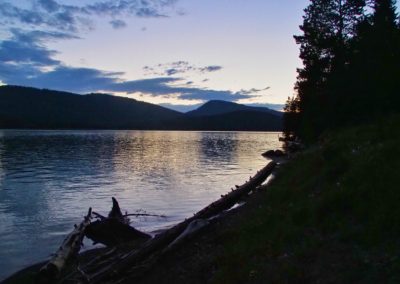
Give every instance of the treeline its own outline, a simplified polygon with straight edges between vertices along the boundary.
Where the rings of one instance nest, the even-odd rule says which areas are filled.
[[[284,126],[286,137],[290,139],[299,138],[306,143],[313,143],[323,131],[346,125],[362,123],[400,110],[400,97],[398,84],[400,80],[400,27],[396,12],[395,0],[313,0],[305,10],[304,20],[301,26],[302,35],[295,36],[296,43],[300,45],[300,57],[303,63],[303,68],[298,69],[298,75],[295,87],[296,95],[288,99],[285,107]]]

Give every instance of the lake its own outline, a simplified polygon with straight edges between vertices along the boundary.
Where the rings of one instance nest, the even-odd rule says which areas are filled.
[[[73,224],[80,223],[90,206],[95,211],[106,215],[111,207],[111,196],[117,197],[123,212],[134,213],[138,211],[167,216],[163,218],[159,217],[132,218],[132,225],[141,230],[151,232],[165,228],[188,217],[229,191],[235,185],[241,184],[269,162],[259,154],[267,150],[280,148],[281,144],[278,140],[278,133],[238,132],[192,132],[170,131],[54,131],[0,130],[0,279],[32,263],[44,260],[57,249],[63,239],[73,228]]]

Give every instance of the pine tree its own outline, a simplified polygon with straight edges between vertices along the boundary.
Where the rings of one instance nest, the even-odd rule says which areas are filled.
[[[376,0],[371,3],[374,12],[362,22],[358,27],[358,35],[353,44],[353,57],[350,65],[353,82],[352,89],[353,94],[352,99],[348,101],[349,108],[353,113],[353,120],[358,121],[365,121],[390,112],[398,111],[397,107],[400,103],[397,84],[400,77],[400,37],[394,0]]]
[[[299,124],[298,126],[299,120],[298,121],[299,109],[299,102],[297,97],[288,97],[284,109],[284,120],[283,127],[284,137],[286,141],[291,141],[295,139],[298,130]]]
[[[297,92],[299,109],[299,124],[298,135],[304,140],[313,141],[325,129],[334,123],[335,109],[338,105],[336,97],[342,92],[345,69],[348,62],[349,42],[356,32],[356,27],[362,18],[365,5],[365,1],[361,0],[313,0],[305,10],[304,20],[300,28],[304,34],[295,37],[296,43],[300,44],[300,56],[304,67],[298,70],[297,82],[294,88]]]

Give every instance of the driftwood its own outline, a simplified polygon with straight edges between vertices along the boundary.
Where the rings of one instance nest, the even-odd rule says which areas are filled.
[[[88,225],[85,231],[85,236],[90,239],[96,243],[101,243],[105,245],[110,247],[119,245],[128,242],[136,241],[137,242],[142,242],[147,240],[151,238],[151,236],[136,229],[130,226],[129,223],[128,215],[123,215],[117,200],[113,196],[112,198],[113,206],[107,218],[98,213],[94,212],[93,215],[100,220],[98,220]]]
[[[114,277],[120,277],[125,272],[139,266],[141,262],[145,260],[154,259],[163,252],[168,251],[177,244],[180,240],[184,239],[188,232],[189,224],[196,224],[195,220],[206,220],[230,208],[243,198],[253,191],[265,181],[272,172],[276,165],[276,163],[272,161],[247,182],[241,186],[236,186],[236,188],[229,193],[197,213],[192,217],[157,235],[145,243],[139,248],[126,253],[120,253],[110,257],[108,262],[103,262],[94,269],[92,268],[97,265],[92,263],[92,267],[87,269],[96,272],[90,275],[89,283],[98,283]],[[201,221],[201,228],[205,225],[204,221]],[[149,262],[154,264],[154,261]]]
[[[92,210],[90,207],[89,210],[83,221],[81,222],[79,226],[75,226],[74,230],[65,238],[62,244],[59,248],[55,254],[46,265],[41,268],[38,274],[37,283],[54,283],[55,279],[60,275],[62,271],[69,262],[78,255],[81,247],[85,229],[90,223],[90,221]]]

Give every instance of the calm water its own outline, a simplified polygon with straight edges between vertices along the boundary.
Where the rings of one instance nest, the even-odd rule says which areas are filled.
[[[163,228],[184,219],[218,198],[236,184],[241,184],[268,162],[260,155],[264,150],[280,148],[277,133],[215,132],[113,131],[28,131],[0,130],[0,279],[25,266],[46,259],[56,249],[63,239],[72,229],[73,223],[79,223],[91,205],[96,212],[107,214],[111,207],[111,197],[114,196],[118,199],[123,211],[133,212],[140,210],[155,214],[165,214],[167,218],[144,218],[132,220],[135,227],[150,232]]]

